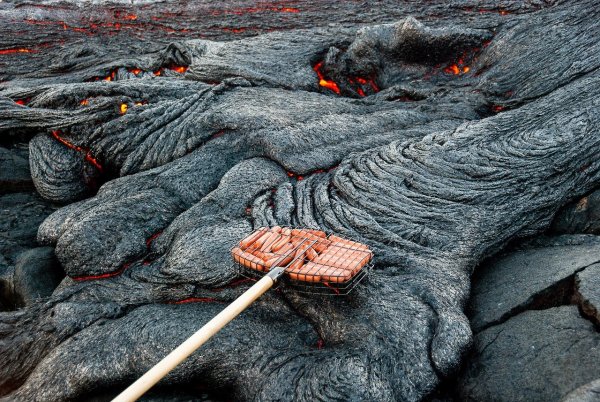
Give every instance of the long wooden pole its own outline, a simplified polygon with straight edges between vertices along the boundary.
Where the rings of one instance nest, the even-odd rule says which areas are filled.
[[[273,286],[279,276],[284,272],[283,268],[278,267],[273,269],[227,307],[169,354],[115,398],[111,402],[132,402],[136,400],[140,397],[165,376],[206,342],[214,335],[243,311],[251,304]]]

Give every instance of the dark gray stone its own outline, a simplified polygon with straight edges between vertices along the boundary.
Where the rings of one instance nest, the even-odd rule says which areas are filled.
[[[585,238],[577,237],[570,239],[566,236],[560,239],[545,239],[546,248],[541,243],[532,248],[514,252],[494,259],[479,267],[473,281],[470,312],[471,324],[474,330],[478,331],[491,324],[500,322],[526,309],[542,307],[567,303],[572,292],[574,275],[585,268],[600,261],[600,238]],[[583,242],[579,245],[569,243]]]
[[[468,361],[466,372],[459,386],[462,401],[509,401],[546,402],[559,401],[571,391],[599,377],[600,373],[600,335],[591,322],[581,317],[576,306],[564,306],[538,311],[528,311],[518,315],[499,325],[486,329],[475,336],[474,352]]]
[[[600,379],[598,379],[593,381],[578,388],[567,395],[561,402],[596,402],[600,401]]]
[[[16,307],[21,307],[28,306],[36,301],[49,297],[62,279],[64,274],[54,254],[53,248],[49,247],[42,247],[26,251],[22,253],[17,257],[14,271],[14,287]]]
[[[12,266],[16,257],[21,251],[34,247],[37,243],[36,238],[38,228],[41,222],[53,212],[57,209],[51,205],[36,194],[28,193],[15,193],[11,194],[0,195],[0,232],[0,252]]]
[[[556,233],[581,233],[600,234],[600,191],[596,191],[564,207],[557,215],[552,224],[551,230]]]
[[[575,285],[576,287],[575,297],[583,312],[587,316],[597,324],[600,329],[600,264],[594,264],[576,275]]]
[[[598,94],[600,83],[600,11],[590,0],[533,7],[513,5],[504,20],[480,12],[451,14],[458,6],[443,2],[425,5],[425,16],[450,15],[436,22],[406,18],[391,24],[290,30],[237,41],[178,40],[168,46],[110,53],[114,45],[92,49],[80,44],[60,50],[56,65],[2,85],[0,92],[0,135],[33,134],[30,159],[35,185],[45,197],[61,203],[81,199],[53,213],[39,228],[38,241],[53,247],[68,276],[48,301],[0,316],[0,388],[6,400],[47,401],[76,399],[91,392],[119,389],[137,377],[249,286],[236,280],[227,250],[254,227],[266,224],[309,226],[353,237],[372,245],[376,256],[374,273],[351,297],[316,299],[286,287],[268,294],[167,377],[162,385],[175,386],[199,383],[239,400],[421,400],[457,370],[473,339],[465,311],[473,268],[514,239],[544,232],[560,207],[600,186]],[[464,56],[471,67],[454,74],[451,66]],[[323,87],[314,68],[340,83]],[[97,177],[108,181],[96,192],[87,183]],[[190,67],[184,75],[166,67],[173,62]],[[419,7],[402,3],[393,5],[408,14]],[[86,82],[112,71],[115,80]],[[361,84],[354,73],[375,74],[361,79],[374,84]],[[477,7],[499,11],[483,0]],[[145,70],[139,76],[128,71],[132,66]],[[29,98],[26,108],[14,101]],[[163,76],[150,73],[161,66]]]
[[[20,156],[17,151],[0,147],[0,195],[11,192],[24,191],[33,189],[33,183],[29,169],[29,163],[27,159]]]

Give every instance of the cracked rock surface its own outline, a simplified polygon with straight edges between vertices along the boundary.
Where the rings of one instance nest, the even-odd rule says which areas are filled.
[[[597,264],[600,260],[600,239],[595,236],[562,236],[564,237],[544,239],[525,249],[500,257],[478,269],[473,281],[471,304],[473,311],[470,317],[472,327],[476,331],[501,323],[506,319],[528,309],[536,309],[553,304],[558,305],[568,303],[573,291],[575,277],[583,276],[584,293],[592,297],[593,283],[587,282],[596,278]]]
[[[470,318],[475,333],[474,346],[457,388],[460,400],[479,401],[549,401],[572,400],[597,400],[595,380],[600,377],[600,368],[596,362],[600,353],[600,334],[598,330],[598,291],[600,238],[592,235],[564,235],[553,237],[541,237],[517,246],[515,251],[497,257],[479,267],[473,279],[473,296],[470,303]]]
[[[596,315],[595,272],[600,244],[593,235],[541,239],[531,248],[502,259],[475,279],[473,329],[465,313],[474,268],[515,240],[546,232],[560,208],[594,191],[600,184],[599,54],[600,12],[590,0],[565,3],[508,3],[505,10],[481,0],[471,8],[442,1],[424,5],[386,3],[360,20],[357,5],[339,6],[340,24],[302,23],[288,30],[260,28],[263,35],[224,41],[179,35],[150,42],[120,35],[83,43],[70,38],[72,22],[61,24],[71,45],[62,47],[50,65],[41,65],[36,52],[21,51],[37,70],[24,74],[11,67],[0,85],[0,134],[8,142],[28,138],[32,181],[41,197],[63,206],[52,213],[44,201],[22,230],[27,246],[12,238],[1,244],[4,257],[13,267],[5,282],[21,289],[21,309],[0,314],[0,395],[7,401],[64,401],[89,399],[91,394],[114,396],[251,285],[232,268],[228,249],[256,227],[275,224],[318,228],[369,243],[375,253],[373,274],[351,297],[317,299],[285,286],[270,292],[164,379],[155,391],[159,401],[178,386],[202,395],[215,392],[235,400],[329,400],[418,401],[430,396],[441,382],[455,376],[473,343],[478,354],[469,363],[461,391],[466,399],[489,400],[492,388],[507,401],[521,396],[508,376],[520,368],[523,383],[542,384],[537,374],[556,375],[560,367],[551,365],[556,350],[588,351],[581,368],[573,367],[578,381],[554,385],[543,395],[556,399],[593,380],[598,338],[593,322],[568,303],[586,305],[589,316]],[[45,300],[57,277],[48,276],[41,292],[28,285],[34,276],[51,273],[53,254],[67,276]],[[17,193],[1,196],[0,203],[13,203],[7,224],[20,228],[15,213],[32,194]],[[308,14],[322,14],[321,2],[302,2]],[[1,5],[5,16],[19,16],[28,9]],[[170,21],[190,33],[189,20]],[[9,242],[28,254],[18,257]],[[77,13],[66,6],[65,20]],[[530,355],[532,346],[547,353]],[[544,337],[552,329],[557,339]]]
[[[574,389],[596,379],[600,373],[597,362],[600,358],[600,335],[591,322],[581,317],[576,306],[561,306],[538,311],[527,311],[512,318],[503,323],[480,332],[475,338],[474,348],[478,358],[469,364],[466,375],[460,386],[463,400],[476,401],[560,401]]]

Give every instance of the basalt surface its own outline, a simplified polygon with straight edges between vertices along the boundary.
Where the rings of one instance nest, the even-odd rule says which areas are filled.
[[[600,9],[592,2],[508,2],[502,8],[488,2],[365,5],[348,2],[336,7],[305,0],[294,5],[240,5],[216,11],[202,1],[191,9],[212,15],[203,19],[176,3],[146,3],[125,7],[103,4],[81,8],[65,2],[38,7],[8,3],[0,8],[7,27],[0,54],[7,57],[0,87],[0,135],[3,145],[29,139],[30,171],[35,189],[48,201],[63,205],[40,224],[36,239],[43,248],[22,258],[43,259],[51,248],[67,276],[45,300],[24,299],[25,308],[0,313],[0,391],[5,400],[42,401],[84,400],[95,394],[113,396],[250,286],[231,266],[229,249],[256,226],[280,224],[316,228],[358,239],[374,248],[376,266],[366,282],[348,298],[314,298],[284,286],[269,293],[162,381],[158,393],[183,387],[193,394],[218,393],[235,400],[423,400],[457,371],[474,340],[465,312],[473,268],[514,240],[547,231],[560,207],[596,189],[600,183],[598,93],[600,82]],[[247,22],[259,14],[257,36],[235,38],[209,25],[212,17]],[[579,293],[592,307],[597,299],[592,279],[579,272]],[[537,320],[541,329],[568,309],[561,308]],[[504,311],[491,312],[481,325],[503,317]],[[55,52],[51,60],[40,56],[49,48]],[[576,225],[567,215],[562,226]],[[515,328],[532,329],[515,320]]]

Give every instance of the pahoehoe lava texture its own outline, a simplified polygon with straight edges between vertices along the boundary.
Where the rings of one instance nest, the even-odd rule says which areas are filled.
[[[258,225],[297,225],[332,231],[367,242],[376,252],[374,273],[350,298],[315,299],[284,287],[268,294],[164,380],[164,384],[198,384],[240,400],[422,400],[445,378],[455,372],[473,339],[464,313],[473,267],[511,240],[546,230],[558,208],[600,185],[600,119],[598,115],[600,10],[590,0],[542,6],[493,19],[486,13],[422,22],[417,14],[389,24],[292,30],[225,42],[200,39],[181,40],[158,51],[111,57],[98,48],[96,64],[81,47],[66,48],[62,57],[69,67],[3,83],[0,92],[0,136],[29,135],[31,171],[36,188],[45,198],[65,204],[39,227],[38,242],[53,248],[67,276],[48,300],[0,316],[0,391],[7,400],[40,401],[75,400],[94,391],[115,390],[137,377],[249,286],[231,267],[228,248]]]

